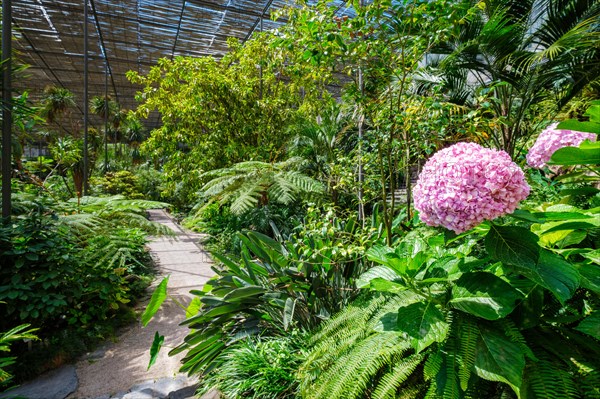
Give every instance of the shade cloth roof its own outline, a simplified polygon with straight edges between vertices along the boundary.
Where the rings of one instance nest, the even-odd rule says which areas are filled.
[[[265,31],[282,25],[286,20],[271,21],[271,13],[289,4],[286,0],[88,0],[88,69],[89,73],[88,96],[104,96],[106,83],[108,95],[119,102],[123,109],[133,109],[137,106],[134,97],[139,87],[130,83],[124,74],[130,70],[145,73],[162,57],[189,56],[208,56],[221,57],[227,50],[226,41],[230,36],[245,41],[262,26]],[[80,112],[83,108],[84,35],[83,28],[85,0],[13,0],[13,28],[17,37],[14,47],[20,54],[18,59],[31,66],[27,71],[28,79],[15,82],[15,86],[30,90],[32,99],[39,98],[44,88],[49,85],[65,87],[74,93]],[[347,12],[344,1],[336,0],[331,3],[337,7],[340,15]],[[159,124],[159,117],[155,114],[146,124],[152,128]]]

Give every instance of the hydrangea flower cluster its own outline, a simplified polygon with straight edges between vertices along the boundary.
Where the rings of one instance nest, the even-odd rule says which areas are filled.
[[[459,143],[439,151],[426,162],[414,190],[414,206],[420,213],[421,220],[431,226],[443,226],[458,233],[466,231],[476,226],[485,220],[491,220],[514,211],[520,201],[528,196],[530,188],[526,182],[523,171],[514,163],[506,152],[485,148],[475,143]]]
[[[556,129],[557,123],[553,123],[540,133],[535,143],[530,149],[526,157],[528,165],[534,168],[540,169],[546,166],[546,162],[548,162],[555,151],[561,148],[569,146],[579,146],[580,143],[587,139],[594,141],[596,140],[596,135],[592,133],[587,133],[570,130],[560,130]]]

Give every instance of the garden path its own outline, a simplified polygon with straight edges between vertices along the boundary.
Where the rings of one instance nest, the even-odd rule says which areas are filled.
[[[108,344],[80,360],[75,366],[79,383],[77,390],[68,399],[97,398],[110,399],[188,398],[193,395],[196,381],[178,373],[183,354],[173,357],[167,355],[168,350],[181,342],[188,332],[188,327],[178,325],[185,317],[185,312],[171,299],[167,299],[147,327],[143,328],[139,322],[129,328],[116,338],[116,342]],[[200,235],[183,230],[164,210],[149,210],[150,219],[167,226],[174,231],[175,237],[157,237],[152,239],[148,246],[158,268],[158,275],[155,284],[161,281],[163,276],[170,275],[168,286],[169,295],[184,305],[188,304],[193,296],[188,292],[193,289],[200,289],[214,273],[211,269],[211,261],[208,255],[199,244]],[[163,347],[155,364],[148,371],[149,349],[156,331],[165,336]],[[148,298],[140,305],[140,311],[145,305]]]

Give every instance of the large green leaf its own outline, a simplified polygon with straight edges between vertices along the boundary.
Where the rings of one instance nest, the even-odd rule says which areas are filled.
[[[600,142],[593,142],[585,141],[578,147],[564,147],[554,152],[551,158],[547,163],[550,165],[563,165],[567,166],[574,165],[600,165]]]
[[[582,256],[590,260],[597,265],[599,265],[600,267],[600,249],[595,249],[597,250],[589,251],[591,252],[582,253]]]
[[[157,287],[153,293],[149,302],[141,317],[142,326],[146,326],[159,309],[162,304],[167,296],[167,287],[169,276],[166,276]]]
[[[508,283],[493,274],[484,272],[475,272],[462,275],[456,282],[452,290],[452,297],[450,304],[455,308],[479,317],[489,320],[496,320],[506,316],[511,313],[516,306],[518,300],[522,298],[521,294]]]
[[[533,233],[527,229],[520,227],[513,227],[499,226],[492,224],[488,233],[485,239],[485,245],[488,252],[492,257],[506,264],[527,267],[535,267],[539,258],[539,252],[540,248],[537,243],[538,237]]]
[[[283,322],[284,330],[286,330],[287,331],[293,320],[293,318],[295,311],[296,300],[292,298],[287,298],[285,304],[283,314]]]
[[[591,336],[600,341],[600,311],[596,310],[584,319],[575,329]]]
[[[426,348],[434,342],[440,342],[444,340],[448,334],[449,326],[446,322],[443,313],[431,302],[418,302],[410,305],[398,308],[397,325],[399,330],[409,336],[411,340],[411,344],[417,353]]]
[[[156,361],[161,347],[164,342],[164,336],[160,335],[157,330],[155,334],[150,350],[150,358],[148,366],[147,370],[151,369],[150,368]]]
[[[533,267],[515,267],[516,271],[552,292],[560,302],[564,304],[574,294],[575,290],[579,287],[580,275],[573,265],[560,257],[546,250],[541,250],[538,263]]]
[[[379,278],[387,280],[394,280],[399,278],[398,274],[393,270],[386,266],[374,266],[368,270],[359,277],[357,281],[357,287],[362,288],[368,286],[373,279]]]
[[[233,290],[224,296],[222,300],[230,302],[235,301],[239,301],[244,298],[255,296],[265,293],[266,289],[262,287],[256,286],[243,286],[245,287],[238,288]]]
[[[600,266],[594,265],[580,264],[576,266],[581,278],[581,286],[596,293],[596,294],[600,295]]]
[[[381,278],[375,278],[371,280],[369,285],[371,290],[376,291],[382,292],[397,293],[404,291],[408,288],[403,285],[396,282]]]
[[[383,265],[387,266],[395,271],[400,274],[405,274],[406,269],[410,262],[410,257],[406,256],[400,257],[395,251],[390,248],[386,246],[374,246],[368,250],[366,254],[368,259]]]
[[[595,310],[578,325],[575,329],[582,332],[587,334],[599,340],[600,340],[600,311]]]
[[[582,132],[586,132],[600,134],[600,123],[596,122],[572,120],[566,120],[558,124],[557,129],[564,130],[573,130]]]
[[[476,357],[474,367],[475,371],[479,377],[488,380],[493,381],[506,382],[519,396],[525,364],[525,359],[524,354],[518,343],[513,342],[500,332],[479,324],[480,336],[480,340],[478,341]]]

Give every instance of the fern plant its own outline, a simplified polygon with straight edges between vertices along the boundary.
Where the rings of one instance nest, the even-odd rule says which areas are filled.
[[[257,161],[240,162],[230,167],[204,173],[201,177],[205,179],[211,179],[201,189],[205,197],[213,198],[222,203],[229,203],[233,214],[241,214],[259,205],[264,206],[271,202],[287,205],[302,197],[323,193],[322,184],[292,168],[299,161],[293,158],[289,160],[277,163],[269,163]]]
[[[34,334],[37,329],[31,328],[29,324],[24,324],[17,326],[6,332],[0,334],[0,351],[5,353],[10,352],[10,345],[16,341],[27,340],[36,340],[37,336]],[[7,368],[14,364],[16,359],[13,357],[7,357],[3,355],[0,358],[0,388],[6,388],[10,383],[12,379],[12,375],[7,370]]]

